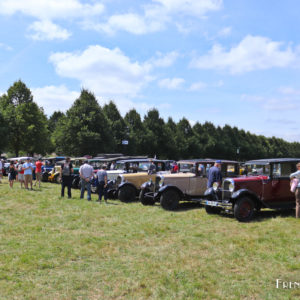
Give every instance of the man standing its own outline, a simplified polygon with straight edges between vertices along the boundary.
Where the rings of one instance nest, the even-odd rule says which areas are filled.
[[[154,160],[150,160],[150,164],[148,172],[148,175],[151,175],[156,173],[156,166],[153,161]]]
[[[0,183],[2,182],[2,178],[3,166],[2,161],[0,158]]]
[[[36,180],[34,185],[35,187],[38,181],[39,187],[39,188],[41,187],[42,171],[42,164],[43,166],[42,160],[40,157],[37,162],[35,164],[36,166],[35,170]]]
[[[25,182],[24,183],[26,189],[29,190],[28,185],[30,182],[31,190],[33,190],[32,185],[32,174],[33,166],[31,162],[30,163],[30,158],[28,157],[23,165],[24,175]]]
[[[90,201],[91,201],[91,182],[90,182],[93,177],[93,167],[90,165],[89,165],[87,160],[85,160],[83,165],[80,167],[79,172],[81,180],[81,193],[80,198],[83,199],[84,197],[84,193],[86,188],[87,190],[87,200]]]
[[[106,202],[107,204],[107,178],[106,165],[103,165],[101,169],[97,172],[97,178],[99,186],[98,187],[98,191],[99,197],[98,202],[101,202],[102,198],[102,195],[104,195],[105,204]]]
[[[61,167],[60,176],[61,174],[61,186],[62,184],[61,193],[61,197],[64,197],[64,192],[66,186],[68,190],[68,197],[70,200],[71,196],[72,177],[73,169],[73,167],[69,157],[67,157],[64,164]]]
[[[217,182],[219,185],[220,187],[222,182],[221,165],[221,161],[219,160],[217,160],[214,165],[214,166],[209,169],[208,174],[208,178],[207,187],[209,188],[213,186],[213,183]]]

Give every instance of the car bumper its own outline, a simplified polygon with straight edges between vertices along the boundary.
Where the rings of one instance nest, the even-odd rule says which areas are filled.
[[[217,207],[227,211],[232,211],[233,209],[233,203],[228,200],[224,200],[220,201],[216,200],[211,200],[203,199],[199,202],[204,206]]]

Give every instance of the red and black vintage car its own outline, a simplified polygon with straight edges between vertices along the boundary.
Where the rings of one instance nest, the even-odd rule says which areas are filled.
[[[205,191],[205,198],[201,202],[205,207],[207,213],[218,213],[224,210],[228,212],[232,212],[237,220],[243,222],[249,221],[253,218],[255,211],[259,211],[261,208],[282,209],[289,209],[295,207],[295,196],[290,190],[290,174],[296,171],[296,164],[300,162],[300,158],[283,158],[279,159],[262,159],[249,161],[245,163],[245,176],[237,178],[228,178],[224,179],[221,189],[216,185]]]

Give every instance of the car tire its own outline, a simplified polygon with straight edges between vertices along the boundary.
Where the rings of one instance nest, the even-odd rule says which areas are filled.
[[[124,186],[120,188],[118,192],[118,199],[122,202],[130,202],[135,201],[136,196],[136,192],[134,188],[135,187],[129,186]]]
[[[206,204],[205,209],[207,214],[220,214],[221,210],[221,208],[208,206]]]
[[[254,201],[249,197],[243,197],[239,199],[238,199],[234,205],[234,216],[238,221],[243,222],[248,222],[253,219],[255,206]]]
[[[48,182],[49,173],[48,172],[44,172],[42,175],[42,182]]]
[[[145,193],[150,191],[147,189],[143,189],[140,191],[139,198],[140,202],[144,205],[146,206],[147,205],[153,205],[155,204],[155,200],[153,198],[145,196]]]
[[[72,181],[72,188],[77,189],[77,187],[78,189],[79,179],[75,177]]]
[[[91,185],[91,193],[95,193],[96,194],[97,193],[98,195],[98,187],[94,185]]]
[[[58,184],[62,183],[61,182],[61,180],[60,175],[56,175],[54,179],[54,182]]]
[[[163,208],[167,210],[174,210],[178,208],[179,202],[181,197],[177,191],[171,189],[164,192],[163,193],[160,198],[160,203]]]

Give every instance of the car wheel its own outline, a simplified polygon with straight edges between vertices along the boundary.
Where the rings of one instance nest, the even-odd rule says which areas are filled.
[[[123,202],[131,202],[135,200],[136,196],[136,192],[134,188],[130,186],[124,186],[119,189],[118,196],[119,200]]]
[[[79,180],[76,178],[75,177],[72,181],[72,188],[77,189],[78,187]]]
[[[143,189],[140,191],[139,198],[140,202],[144,205],[154,205],[155,203],[155,202],[154,198],[145,196],[145,193],[150,191],[147,189]]]
[[[91,192],[94,193],[98,193],[98,189],[97,186],[93,185],[91,185]]]
[[[180,195],[174,190],[168,190],[163,193],[160,198],[160,203],[163,208],[167,210],[174,210],[178,207],[180,199]]]
[[[206,204],[205,209],[207,214],[220,214],[221,210],[221,208],[208,206]]]
[[[60,175],[56,175],[55,179],[54,177],[54,182],[58,184],[62,183],[61,182],[61,178]]]
[[[49,173],[48,172],[44,172],[42,175],[42,182],[48,182]]]
[[[254,211],[255,205],[252,199],[248,197],[243,197],[236,201],[235,205],[234,206],[234,215],[237,220],[241,222],[246,222],[250,221],[253,217],[254,215]]]

